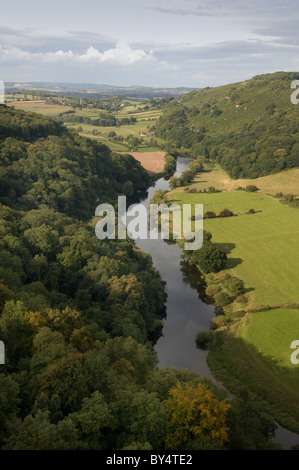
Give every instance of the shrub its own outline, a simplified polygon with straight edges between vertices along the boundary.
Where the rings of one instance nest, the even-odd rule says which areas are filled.
[[[285,199],[289,202],[294,202],[295,198],[296,199],[294,195],[292,194],[287,194],[286,196],[285,194]]]
[[[215,284],[208,285],[205,291],[205,294],[210,297],[214,297],[215,295],[221,291],[221,289],[219,285]]]
[[[204,214],[204,218],[216,218],[216,213],[212,211],[206,211]]]
[[[212,329],[216,329],[225,325],[226,324],[226,320],[224,315],[219,315],[215,317],[214,317],[211,322],[211,327]]]
[[[219,212],[218,217],[230,217],[234,215],[233,212],[226,208],[224,209],[223,210]]]
[[[233,296],[238,296],[244,294],[245,290],[244,282],[240,279],[236,277],[233,277],[228,281],[226,285],[230,292]]]
[[[245,191],[254,192],[258,190],[258,188],[254,185],[248,185],[245,187]]]
[[[237,298],[238,303],[245,305],[248,303],[248,300],[246,296],[245,295],[242,295],[238,296],[238,300]]]
[[[211,241],[212,237],[212,236],[211,232],[209,232],[205,230],[203,230],[203,243],[205,243]]]
[[[238,319],[242,318],[246,315],[246,311],[245,310],[241,310],[237,312],[236,312],[231,315],[230,316],[231,319]]]
[[[220,306],[223,307],[230,304],[232,300],[228,294],[224,292],[219,292],[219,293],[215,295],[215,303]]]
[[[206,274],[212,272],[217,272],[224,268],[227,261],[227,257],[225,253],[217,248],[212,242],[207,242],[203,244],[200,250],[194,251],[190,258],[190,264],[196,265],[202,271]]]
[[[203,350],[207,349],[209,340],[211,336],[209,332],[203,331],[199,332],[198,332],[195,339],[196,347]]]
[[[225,315],[224,314],[224,312],[223,307],[222,307],[218,305],[216,305],[214,311],[215,316]]]
[[[213,115],[217,117],[217,116],[221,115],[223,111],[218,109],[214,109],[213,111]]]

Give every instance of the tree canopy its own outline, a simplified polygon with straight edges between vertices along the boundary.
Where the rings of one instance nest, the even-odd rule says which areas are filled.
[[[299,166],[299,156],[298,119],[296,106],[292,105],[290,101],[290,83],[298,77],[295,73],[278,72],[273,74],[268,74],[257,76],[245,82],[213,88],[206,88],[196,92],[189,93],[169,103],[156,125],[155,133],[157,137],[165,139],[172,148],[173,152],[190,154],[196,157],[204,156],[208,160],[218,163],[235,179],[242,178],[255,178]]]
[[[176,448],[221,448],[235,442],[238,429],[235,425],[227,432],[227,413],[229,406],[215,385],[188,370],[158,369],[154,346],[161,334],[166,302],[165,284],[153,266],[150,256],[136,248],[132,240],[97,240],[94,231],[95,224],[94,209],[101,202],[116,203],[118,194],[133,196],[135,191],[145,189],[149,182],[148,175],[132,157],[115,155],[105,146],[83,138],[45,117],[0,106],[0,338],[5,344],[5,363],[0,370],[0,450],[145,449],[162,450],[175,444]],[[238,440],[238,446],[255,445],[255,439]],[[241,402],[233,418],[244,415],[243,406]],[[205,243],[210,243],[211,234],[205,232]],[[258,417],[253,413],[251,423],[259,423]]]

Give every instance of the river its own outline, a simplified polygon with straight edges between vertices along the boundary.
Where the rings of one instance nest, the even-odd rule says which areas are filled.
[[[214,306],[204,303],[200,298],[196,289],[192,287],[182,270],[181,248],[177,243],[169,244],[160,239],[136,239],[135,245],[151,255],[154,267],[159,271],[162,278],[166,282],[167,302],[167,316],[163,328],[163,335],[158,341],[155,348],[159,361],[159,367],[175,367],[179,369],[187,368],[202,376],[206,377],[219,386],[207,364],[206,358],[207,352],[196,348],[195,339],[197,332],[210,330],[210,321],[214,316]],[[289,449],[294,445],[299,443],[298,435],[278,426],[274,441],[282,443],[284,449]],[[150,187],[147,192],[147,196],[139,202],[147,207],[157,189],[169,190],[169,182],[162,178],[155,182],[154,186]],[[190,158],[178,157],[175,176],[179,176],[188,166],[191,160]]]

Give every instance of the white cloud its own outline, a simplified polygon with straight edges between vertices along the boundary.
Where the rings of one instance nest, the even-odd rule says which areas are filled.
[[[36,56],[40,54],[33,54],[27,51],[25,51],[17,47],[11,46],[4,47],[0,45],[0,63],[2,64],[13,65],[18,65],[20,62],[23,63],[33,58],[32,57],[32,56]]]
[[[142,62],[153,63],[158,63],[152,51],[148,53],[140,49],[133,49],[125,43],[119,43],[114,48],[108,49],[102,52],[92,46],[87,49],[82,54],[71,51],[72,50],[66,51],[59,50],[55,52],[32,52],[26,51],[18,47],[10,46],[4,47],[0,45],[0,63],[4,63],[7,64],[12,63],[16,64],[32,62],[33,63],[39,62],[50,63],[64,63],[76,65],[84,64],[91,65],[97,65],[102,64],[122,66],[130,66],[134,64]],[[165,62],[163,62],[162,66],[165,66]]]
[[[214,86],[221,83],[237,81],[266,71],[285,70],[295,70],[299,64],[298,20],[295,0],[222,0],[154,0],[141,9],[139,0],[128,0],[125,5],[118,0],[111,0],[99,15],[88,16],[88,22],[81,21],[81,12],[69,18],[69,23],[57,24],[43,14],[43,22],[24,16],[23,24],[15,22],[12,28],[8,20],[0,29],[0,79],[7,81],[56,81],[105,83],[123,85],[135,84],[161,86]],[[121,9],[114,9],[112,3],[122,4]],[[97,7],[101,2],[92,0]],[[66,5],[66,0],[60,0],[62,5]]]
[[[94,63],[101,63],[114,64],[126,66],[127,65],[131,65],[137,62],[146,61],[155,61],[152,51],[149,54],[144,51],[140,49],[132,49],[129,45],[122,43],[118,43],[115,48],[106,50],[102,53],[93,47],[89,47],[86,52],[86,53],[79,56],[79,60],[83,62]]]

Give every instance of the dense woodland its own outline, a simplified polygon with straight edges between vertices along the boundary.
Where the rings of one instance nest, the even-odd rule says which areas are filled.
[[[131,240],[98,240],[94,233],[96,219],[93,215],[97,205],[102,202],[114,204],[119,193],[129,196],[149,186],[149,177],[141,165],[130,156],[116,156],[106,146],[79,136],[41,115],[13,110],[2,104],[0,108],[0,151],[1,155],[0,178],[0,338],[6,346],[6,364],[0,366],[0,448],[17,450],[64,449],[240,449],[275,448],[271,441],[275,427],[273,421],[261,413],[246,395],[229,402],[225,394],[207,380],[187,370],[181,371],[174,368],[159,369],[153,346],[160,336],[166,301],[165,287],[149,256],[136,248]]]
[[[293,80],[298,79],[298,74],[279,72],[274,74],[261,75],[245,82],[214,88],[206,88],[198,92],[192,92],[171,102],[156,125],[155,135],[168,141],[168,150],[200,156],[218,163],[229,173],[232,178],[255,178],[299,166],[299,124],[297,107],[291,103],[290,99],[292,91],[290,87]]]

